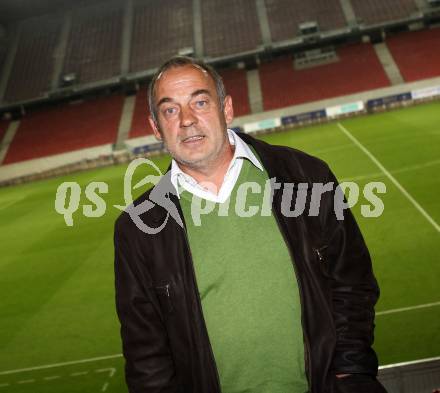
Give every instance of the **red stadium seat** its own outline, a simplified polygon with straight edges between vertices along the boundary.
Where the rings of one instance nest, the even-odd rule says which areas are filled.
[[[148,121],[149,109],[147,99],[147,87],[143,87],[136,95],[136,99],[131,128],[129,134],[129,138],[132,138],[150,135],[154,133]]]
[[[238,69],[228,69],[220,72],[224,82],[227,94],[231,95],[233,100],[234,113],[235,117],[245,115],[250,113],[250,106],[248,92],[248,86],[246,76],[246,71]]]
[[[327,64],[301,70],[294,70],[293,59],[289,57],[279,58],[269,63],[265,63],[260,66],[260,77],[262,88],[264,104],[264,109],[268,110],[355,93],[388,86],[390,83],[380,62],[371,44],[355,44],[338,49],[339,62]]]
[[[396,62],[405,81],[409,82],[429,78],[440,76],[440,28],[436,28],[431,30],[425,30],[414,32],[407,32],[391,37],[387,40],[387,44]]]
[[[11,144],[4,162],[6,164],[62,153],[115,142],[123,105],[123,97],[117,95],[80,103],[60,106],[32,113],[23,118],[15,136]]]

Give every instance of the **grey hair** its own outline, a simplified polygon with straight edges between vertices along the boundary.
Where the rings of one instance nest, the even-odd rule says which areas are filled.
[[[155,89],[157,82],[165,71],[171,68],[175,68],[190,65],[200,69],[211,77],[215,83],[217,95],[218,96],[221,112],[224,108],[224,101],[226,96],[226,92],[223,81],[220,75],[216,72],[214,68],[200,60],[185,56],[176,56],[171,58],[164,63],[160,67],[153,76],[148,87],[148,102],[150,110],[150,114],[153,121],[157,124],[157,109],[154,102],[155,94]]]

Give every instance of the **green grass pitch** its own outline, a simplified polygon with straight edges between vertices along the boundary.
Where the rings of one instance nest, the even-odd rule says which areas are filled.
[[[118,324],[114,308],[112,230],[118,211],[112,205],[123,204],[123,176],[126,164],[18,186],[0,189],[0,229],[1,247],[0,270],[0,393],[79,392],[125,392]],[[396,185],[392,183],[365,153],[334,123],[263,136],[270,143],[294,146],[327,161],[340,180],[357,181],[361,187],[368,181],[384,181],[388,190],[382,197],[385,209],[379,218],[362,218],[359,203],[353,209],[373,257],[374,268],[381,288],[381,297],[377,307],[375,347],[383,364],[440,356],[440,297],[439,232]],[[369,150],[436,223],[440,223],[440,103],[436,102],[400,110],[345,120],[340,123],[364,146]],[[62,216],[54,211],[55,190],[62,181],[77,181],[83,188],[81,203],[88,203],[84,196],[84,188],[90,181],[103,181],[109,184],[109,193],[104,195],[107,206],[105,216],[98,218],[85,218],[80,210],[73,215],[74,227],[67,227]],[[169,157],[154,159],[163,171],[168,166]],[[387,315],[381,312],[410,307]],[[411,307],[432,303],[438,304],[420,308]],[[92,360],[87,359],[111,356],[115,357]],[[139,179],[146,174],[137,172]]]

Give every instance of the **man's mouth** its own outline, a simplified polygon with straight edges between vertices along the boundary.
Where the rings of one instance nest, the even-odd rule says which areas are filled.
[[[187,137],[182,140],[184,144],[185,143],[190,143],[199,141],[205,138],[205,136],[203,135],[195,135],[193,136]]]

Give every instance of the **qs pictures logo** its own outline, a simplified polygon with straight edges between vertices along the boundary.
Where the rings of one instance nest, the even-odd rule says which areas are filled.
[[[359,202],[360,188],[355,182],[345,182],[338,185],[334,182],[322,183],[278,183],[275,178],[267,180],[264,188],[257,183],[251,182],[246,182],[238,186],[234,214],[245,219],[259,213],[263,215],[272,215],[273,196],[276,189],[281,195],[281,213],[288,218],[295,218],[303,214],[317,217],[320,213],[321,201],[325,199],[327,213],[333,212],[337,220],[344,220],[344,211],[351,208]],[[124,175],[123,188],[124,205],[112,205],[119,210],[123,210],[128,214],[139,230],[149,234],[155,234],[161,231],[167,223],[170,216],[183,228],[183,223],[176,206],[170,195],[177,195],[177,191],[172,184],[170,171],[163,175],[158,167],[151,161],[145,158],[139,158],[132,161],[128,166]],[[73,226],[74,222],[73,214],[80,209],[82,190],[81,186],[76,182],[63,182],[57,189],[55,200],[55,211],[63,216],[67,226]],[[101,217],[106,213],[107,205],[102,195],[109,193],[109,185],[104,182],[91,182],[84,188],[84,194],[87,201],[81,206],[83,215],[87,217]],[[363,186],[362,194],[366,203],[361,203],[361,214],[365,217],[378,217],[384,212],[384,203],[378,194],[386,194],[386,185],[381,182],[370,182]],[[209,214],[215,209],[216,203],[199,197],[194,193],[191,205],[191,216],[195,225],[201,225],[201,216]],[[155,227],[149,226],[143,219],[146,213],[156,206],[160,206],[166,214],[159,214],[160,218],[154,221]],[[149,184],[154,186],[148,195],[148,199],[140,199],[135,205],[132,191],[144,187]],[[247,199],[248,195],[262,193],[263,206],[249,206]],[[149,174],[133,185],[134,172],[141,166],[147,166]],[[229,214],[229,202],[218,209],[218,214],[224,216]]]

